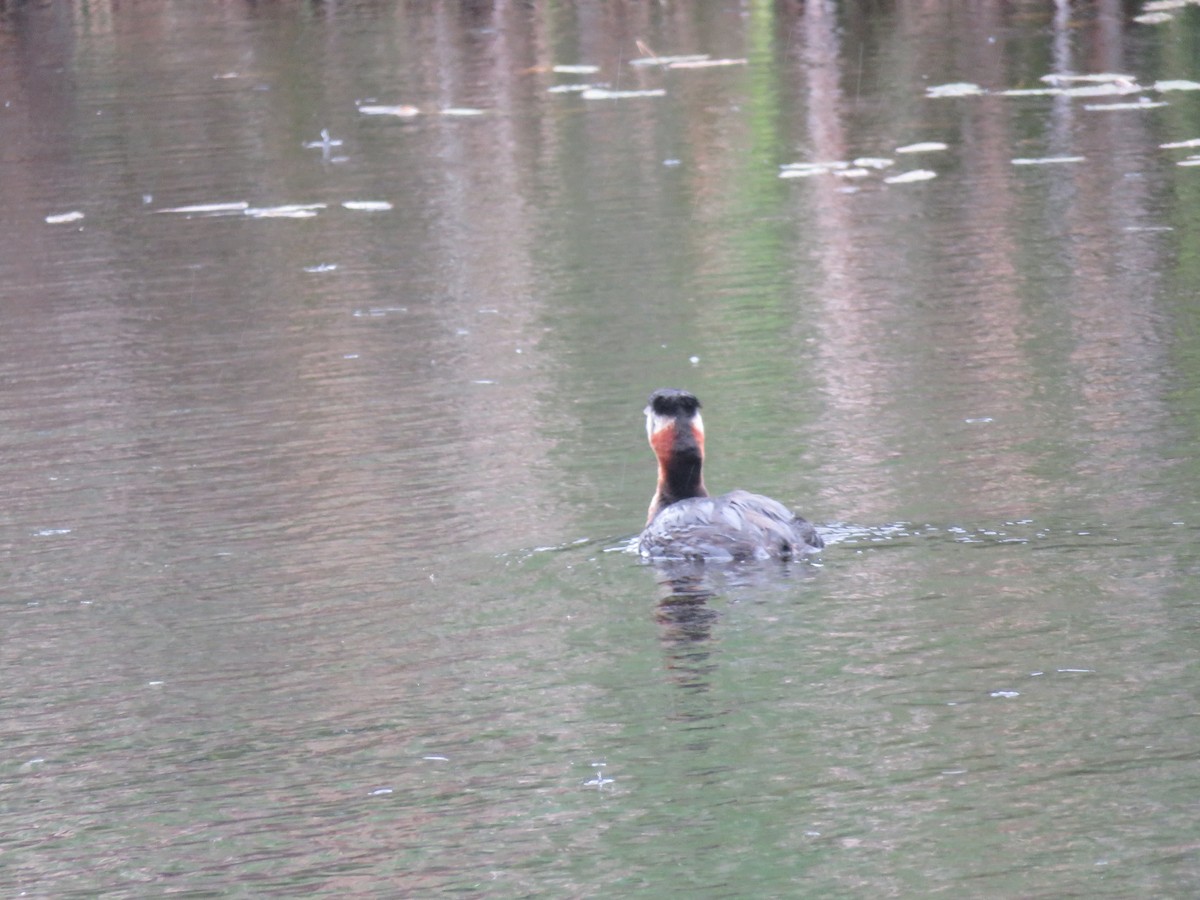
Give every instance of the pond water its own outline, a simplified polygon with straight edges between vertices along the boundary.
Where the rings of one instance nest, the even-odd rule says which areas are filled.
[[[1200,6],[1180,3],[600,3],[114,3],[0,4],[0,736],[0,883],[6,896],[207,896],[1190,897],[1200,891],[1200,549]],[[769,492],[817,522],[830,544],[821,555],[793,565],[655,569],[629,553],[654,485],[640,409],[658,386],[687,387],[705,401],[710,488]]]

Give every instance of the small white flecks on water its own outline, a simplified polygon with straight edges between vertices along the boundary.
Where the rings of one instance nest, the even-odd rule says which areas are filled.
[[[325,150],[334,147],[341,146],[344,141],[332,137],[327,129],[320,130],[320,140],[307,142],[303,143],[303,147],[307,149],[321,149]]]
[[[743,66],[748,64],[748,60],[744,58],[725,58],[719,59],[680,60],[671,63],[667,66],[673,70],[686,69],[699,69],[719,67]]]
[[[947,98],[973,96],[981,95],[985,92],[979,85],[967,82],[954,82],[939,85],[931,86],[926,89],[926,97],[933,98]]]
[[[642,98],[661,97],[666,95],[665,89],[625,90],[610,90],[602,88],[590,88],[582,92],[581,96],[587,100],[608,100]]]
[[[241,201],[224,202],[197,204],[165,208],[155,210],[156,213],[176,213],[188,215],[208,215],[239,214],[250,208],[248,202]]]
[[[896,148],[894,152],[901,154],[906,154],[923,153],[944,151],[948,149],[948,145],[942,142],[928,141],[906,145]]]
[[[599,72],[601,68],[597,65],[587,64],[560,64],[552,67],[552,72],[563,74],[593,74]]]
[[[596,770],[594,777],[583,784],[589,787],[595,787],[599,790],[603,790],[604,786],[614,783],[614,779],[604,777],[603,769],[607,763],[591,763]]]
[[[321,263],[315,265],[303,267],[303,271],[307,273],[325,273],[334,271],[338,268],[337,264],[329,263]]]
[[[1123,102],[1104,104],[1084,104],[1084,109],[1090,111],[1100,111],[1104,112],[1113,111],[1140,110],[1149,110],[1164,107],[1168,105],[1165,101],[1152,101],[1142,98],[1137,101],[1131,102]]]
[[[883,179],[886,184],[905,184],[919,182],[937,178],[937,173],[930,170],[918,169],[909,171]]]
[[[79,211],[71,211],[69,212],[53,214],[45,216],[45,222],[48,224],[63,224],[75,222],[82,220],[85,216],[83,212]]]
[[[1193,91],[1200,90],[1200,82],[1188,80],[1161,80],[1155,82],[1153,86],[1154,90],[1159,92],[1176,91]]]
[[[384,796],[392,794],[395,790],[391,788],[378,788],[370,792],[369,796]]]
[[[354,310],[352,314],[355,318],[378,318],[397,313],[403,313],[407,312],[407,307],[373,307],[371,308]]]
[[[850,163],[838,160],[831,161],[793,163],[781,165],[780,178],[803,178],[832,173],[850,168]]]
[[[1164,143],[1159,145],[1159,149],[1182,149],[1200,147],[1200,138],[1195,138],[1186,140]]]
[[[387,211],[393,209],[393,204],[387,201],[353,200],[342,202],[342,207],[348,210],[359,211]]]
[[[326,204],[322,203],[314,204],[289,204],[272,207],[252,207],[244,210],[243,215],[253,218],[308,218],[315,217],[320,210],[326,209]]]
[[[485,114],[485,110],[475,108],[461,107],[447,107],[439,110],[440,114],[444,116],[455,117],[470,117],[481,116]]]
[[[1014,698],[1020,696],[1020,692],[1009,690],[1000,690],[996,691],[990,692],[989,696],[996,698]]]
[[[357,107],[360,114],[372,116],[387,116],[403,118],[411,118],[420,114],[420,110],[416,106],[401,104],[399,105],[361,105]]]
[[[1081,156],[1056,156],[1054,157],[1028,158],[1016,158],[1011,161],[1012,164],[1021,166],[1042,165],[1064,164],[1085,162],[1087,157]]]
[[[638,67],[647,66],[660,66],[665,67],[683,64],[693,64],[707,62],[710,58],[708,54],[692,54],[690,55],[658,56],[647,56],[633,59],[629,61],[629,65]]]
[[[880,170],[888,168],[894,165],[894,159],[883,157],[860,157],[853,160],[853,166],[862,169],[873,169]]]
[[[595,89],[603,89],[609,86],[605,84],[576,83],[574,84],[563,84],[553,86],[547,89],[549,93],[581,93],[588,90]]]

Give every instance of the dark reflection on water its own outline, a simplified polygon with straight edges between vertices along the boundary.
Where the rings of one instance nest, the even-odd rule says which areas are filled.
[[[29,895],[124,894],[646,896],[1192,896],[1200,880],[1192,798],[1200,778],[1195,694],[1200,333],[1196,317],[1198,190],[1200,122],[1200,16],[1185,8],[1158,25],[1135,21],[1139,4],[777,3],[632,4],[190,3],[0,5],[0,708],[4,884]],[[654,487],[639,411],[648,390],[667,383],[695,390],[706,402],[710,488],[766,490],[821,524],[830,546],[817,559],[782,567],[652,567],[621,551]],[[1045,93],[1048,76],[1092,75],[1091,94]],[[841,163],[818,175],[779,177],[789,163]],[[721,66],[667,68],[663,57],[695,53]],[[963,96],[929,96],[956,81],[978,85]],[[583,95],[584,83],[643,96]]]

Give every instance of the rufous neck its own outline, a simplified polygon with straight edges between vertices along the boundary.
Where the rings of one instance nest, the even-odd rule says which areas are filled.
[[[663,508],[684,499],[709,496],[703,481],[704,439],[702,426],[696,426],[686,421],[677,420],[672,424],[663,428],[651,435],[651,443],[658,460],[658,475],[657,488],[649,510],[648,521],[652,520]]]

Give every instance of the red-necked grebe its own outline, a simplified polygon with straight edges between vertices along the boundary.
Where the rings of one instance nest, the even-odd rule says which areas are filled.
[[[639,539],[638,550],[643,557],[675,559],[787,559],[823,548],[824,541],[811,524],[772,498],[739,490],[710,498],[703,482],[704,432],[699,400],[692,394],[678,389],[659,389],[650,396],[646,410],[648,439],[658,458],[658,486],[649,508],[647,524]]]

